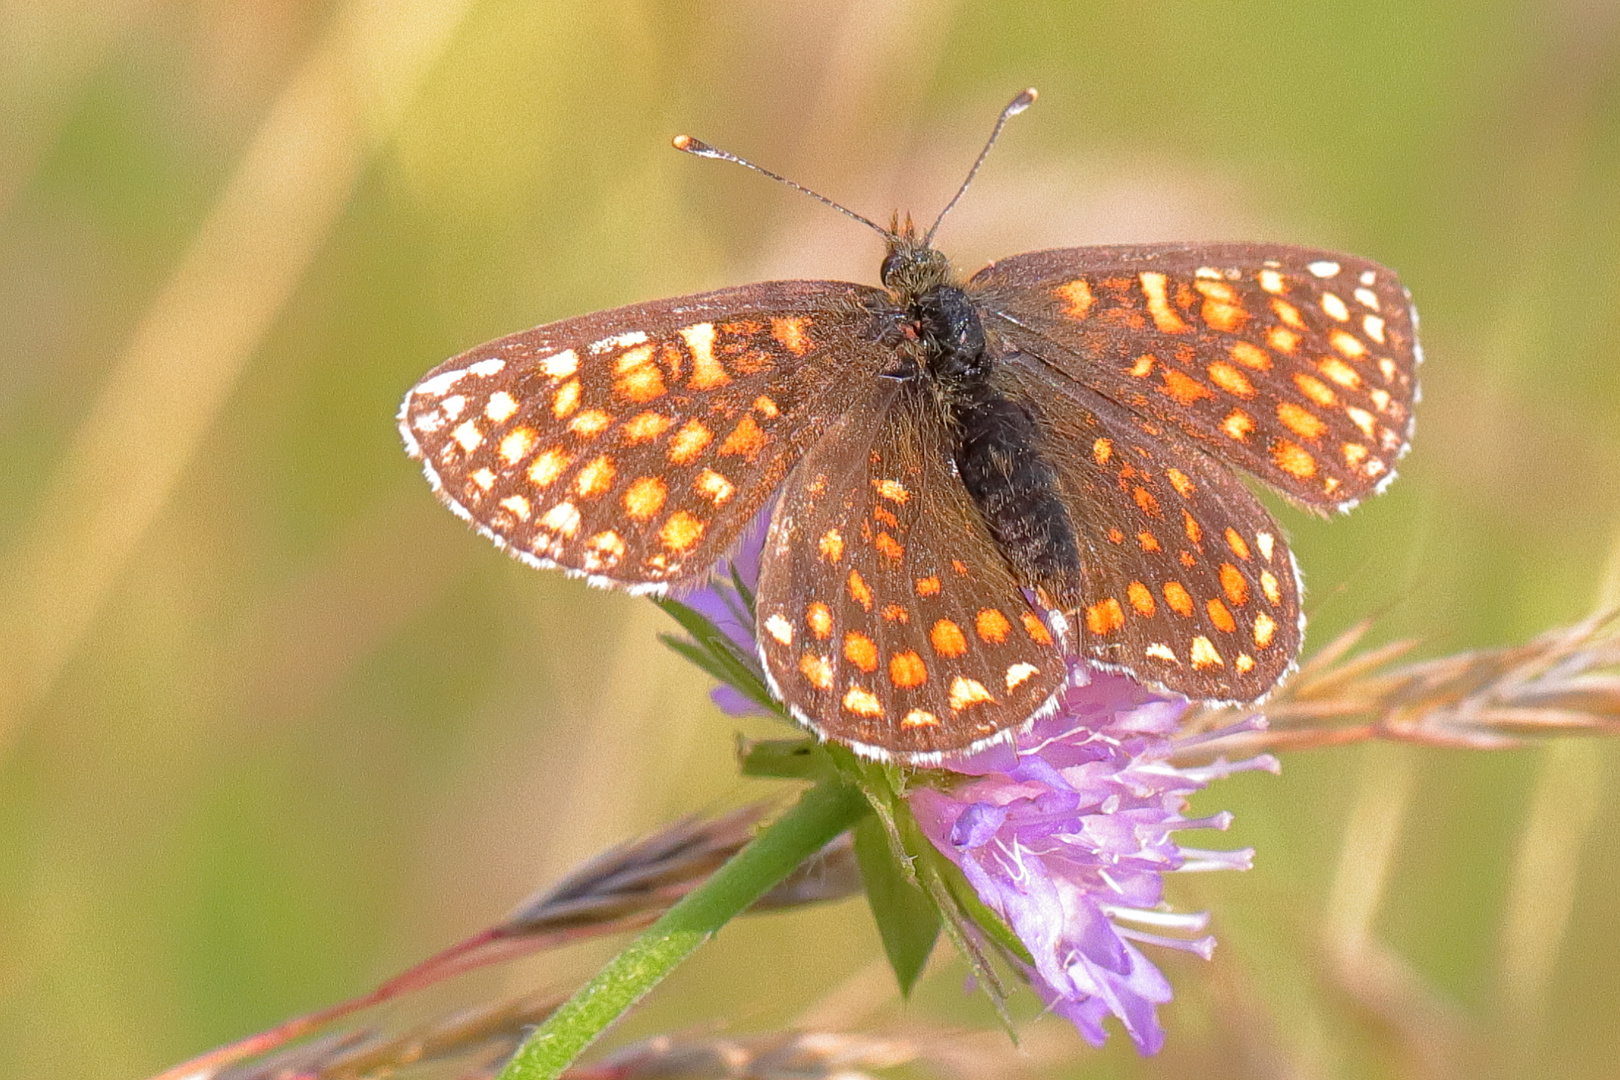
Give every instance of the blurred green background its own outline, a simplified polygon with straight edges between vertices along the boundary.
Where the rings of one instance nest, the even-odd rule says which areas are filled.
[[[442,358],[499,334],[587,310],[771,276],[875,278],[881,243],[866,231],[753,175],[674,154],[668,138],[684,130],[759,160],[868,214],[936,211],[954,188],[1002,103],[1026,84],[1040,89],[940,238],[962,267],[1038,246],[1154,239],[1268,239],[1357,251],[1397,268],[1421,306],[1428,361],[1415,450],[1390,494],[1330,523],[1283,512],[1311,588],[1312,644],[1371,614],[1377,640],[1420,634],[1429,653],[1518,641],[1620,597],[1620,5],[1608,2],[1038,2],[640,3],[3,0],[0,35],[0,1076],[131,1078],[370,984],[487,922],[589,853],[686,812],[725,806],[767,790],[734,778],[731,722],[709,706],[706,681],[655,643],[665,618],[648,604],[519,567],[442,510],[400,448],[392,417],[404,389]],[[1180,904],[1212,909],[1222,945],[1212,964],[1170,956],[1169,1050],[1143,1063],[1120,1036],[1098,1053],[1050,1019],[1033,1029],[1055,1076],[1610,1077],[1620,1071],[1620,829],[1615,746],[1571,742],[1495,755],[1377,746],[1296,755],[1281,776],[1221,783],[1199,806],[1239,813],[1231,842],[1260,848],[1255,871],[1176,883]],[[873,964],[875,936],[861,901],[733,926],[614,1037],[685,1027],[761,1030],[815,1018],[860,1029],[902,1016]],[[447,1002],[576,982],[606,953],[583,947],[453,987]],[[914,1013],[975,1026],[987,1018],[948,963],[924,987]]]

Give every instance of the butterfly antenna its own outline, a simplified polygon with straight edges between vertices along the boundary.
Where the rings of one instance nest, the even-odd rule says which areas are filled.
[[[686,135],[678,135],[672,141],[673,146],[679,150],[700,157],[726,161],[743,166],[792,188],[871,228],[887,238],[891,235],[889,230],[884,229],[873,222],[826,197],[804,186],[738,156]]]
[[[1002,111],[984,147],[957,192],[941,212],[924,239],[925,246],[931,246],[934,235],[948,213],[952,210],[971,184],[1009,119],[1022,112],[1035,102],[1038,95],[1034,88],[1028,88],[1015,97]]]

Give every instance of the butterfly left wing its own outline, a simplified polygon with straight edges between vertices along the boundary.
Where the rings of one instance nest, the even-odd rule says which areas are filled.
[[[1074,380],[1143,415],[1173,426],[1219,459],[1250,472],[1297,503],[1316,510],[1345,509],[1387,485],[1410,440],[1419,353],[1411,299],[1391,270],[1359,257],[1282,245],[1220,244],[1077,248],[1027,253],[996,262],[977,273],[966,286],[984,315],[986,328]]]
[[[776,692],[803,724],[868,756],[926,763],[1009,734],[1034,717],[1063,685],[1067,667],[1051,632],[1029,605],[952,465],[951,436],[928,387],[915,382],[884,386],[854,408],[800,464],[781,494],[766,543],[757,600],[760,651]]]
[[[893,356],[866,332],[876,314],[889,305],[886,292],[836,281],[770,282],[623,308],[556,322],[487,343],[442,364],[407,393],[399,417],[399,431],[442,501],[503,549],[527,563],[587,576],[593,582],[655,592],[702,576],[728,548],[826,425],[840,416]]]

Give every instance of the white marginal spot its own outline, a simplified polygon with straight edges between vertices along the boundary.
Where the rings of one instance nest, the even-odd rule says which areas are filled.
[[[506,367],[506,360],[496,357],[483,360],[469,366],[468,371],[473,374],[480,377],[488,377],[500,373]]]
[[[444,426],[445,419],[439,412],[432,412],[421,415],[414,420],[412,425],[416,430],[425,434],[432,434],[438,431]]]
[[[780,614],[773,614],[765,621],[764,625],[768,634],[782,645],[790,645],[793,637],[793,628],[791,623]]]
[[[467,374],[466,369],[454,369],[432,377],[423,381],[416,386],[413,393],[436,397],[442,394]]]
[[[485,416],[492,422],[501,423],[508,419],[518,411],[518,403],[510,394],[504,391],[498,391],[491,395],[484,409]]]
[[[1286,289],[1285,281],[1281,273],[1273,269],[1266,269],[1259,272],[1258,279],[1262,289],[1271,294],[1282,294]]]
[[[1363,328],[1367,335],[1378,344],[1386,344],[1385,331],[1385,322],[1380,316],[1368,314],[1363,318]]]
[[[1361,273],[1359,280],[1361,284],[1365,286],[1370,286],[1374,284],[1376,280],[1376,271],[1368,270]]]
[[[1221,280],[1225,277],[1220,270],[1209,267],[1200,267],[1195,270],[1195,278]]]
[[[648,335],[641,331],[632,331],[599,340],[588,346],[590,353],[597,354],[627,348],[644,343],[648,340]]]
[[[1377,408],[1381,411],[1388,411],[1389,405],[1391,401],[1391,397],[1388,392],[1380,388],[1374,388],[1369,391],[1369,395]]]
[[[1178,662],[1173,650],[1167,645],[1162,643],[1151,643],[1143,650],[1146,656],[1172,663]]]
[[[572,503],[564,501],[553,506],[538,522],[541,526],[567,537],[572,537],[577,531],[581,521],[581,515]]]
[[[1337,321],[1341,322],[1348,321],[1350,314],[1347,305],[1336,294],[1329,292],[1324,292],[1321,298],[1320,304],[1324,312]]]
[[[1370,289],[1363,287],[1355,290],[1354,295],[1357,300],[1363,305],[1374,311],[1380,310],[1379,300],[1376,294]]]
[[[445,398],[440,407],[447,421],[454,421],[460,417],[466,406],[466,397],[458,394]]]
[[[1006,689],[1010,692],[1034,675],[1040,673],[1038,668],[1026,662],[1014,664],[1007,669],[1005,679]]]
[[[1273,556],[1275,539],[1273,535],[1268,532],[1261,532],[1256,534],[1256,542],[1263,556],[1268,562],[1272,560]]]
[[[562,379],[570,377],[577,372],[579,363],[577,354],[571,348],[551,355],[540,360],[537,365],[542,373],[553,379]]]
[[[1378,362],[1378,366],[1381,373],[1386,381],[1393,381],[1395,377],[1397,370],[1396,366],[1392,360],[1388,358],[1380,358]],[[1416,350],[1415,344],[1413,349]]]
[[[483,436],[473,420],[468,420],[459,425],[452,433],[452,437],[466,452],[470,453],[478,448],[483,442]]]
[[[512,495],[500,500],[499,505],[511,512],[522,521],[527,521],[531,514],[531,506],[528,499],[520,495]]]
[[[1321,260],[1308,264],[1307,269],[1315,276],[1321,278],[1328,278],[1336,276],[1341,270],[1340,264],[1330,260]]]
[[[470,474],[470,479],[484,491],[489,491],[493,486],[496,480],[495,472],[487,468],[481,468]]]
[[[1355,406],[1346,406],[1346,413],[1359,430],[1368,438],[1374,437],[1376,429],[1376,422],[1374,416],[1368,411]]]

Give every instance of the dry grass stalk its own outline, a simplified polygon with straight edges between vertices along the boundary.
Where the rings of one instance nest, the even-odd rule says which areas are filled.
[[[210,1052],[159,1074],[152,1080],[220,1080],[225,1076],[303,1078],[347,1074],[297,1072],[301,1053],[358,1052],[350,1035],[293,1050],[279,1073],[224,1071],[241,1061],[276,1050],[344,1018],[463,973],[588,938],[638,929],[650,924],[746,845],[772,806],[757,802],[713,819],[689,816],[653,835],[616,847],[586,862],[560,882],[523,902],[506,918],[377,986],[366,994],[288,1020],[272,1028]],[[805,863],[756,904],[757,909],[777,909],[841,898],[858,892],[862,884],[847,834]],[[363,1050],[374,1037],[391,1046],[397,1040],[364,1033]]]
[[[1362,620],[1313,656],[1263,705],[1242,707],[1202,706],[1189,713],[1187,732],[1215,732],[1259,715],[1265,716],[1265,728],[1240,731],[1189,746],[1186,756],[1202,761],[1217,756],[1320,747],[1380,738],[1468,749],[1496,749],[1523,745],[1527,740],[1555,734],[1620,734],[1620,610],[1600,613],[1578,624],[1548,632],[1523,645],[1466,652],[1436,659],[1399,663],[1418,643],[1408,639],[1360,652],[1354,650],[1372,624]]]

